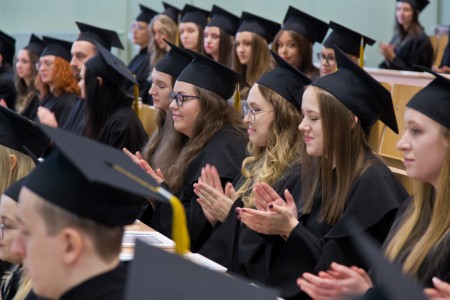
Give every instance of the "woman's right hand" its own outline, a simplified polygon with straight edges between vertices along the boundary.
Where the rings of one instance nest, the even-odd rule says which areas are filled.
[[[129,149],[123,148],[123,152],[136,164],[140,167],[148,174],[159,184],[160,184],[165,181],[164,180],[164,176],[161,171],[160,169],[154,170],[148,163],[148,162],[144,160],[139,152],[139,151],[135,153],[137,154],[133,154],[128,150]]]
[[[39,119],[40,123],[54,128],[58,128],[58,124],[55,116],[53,112],[48,109],[44,107],[40,106],[37,111],[37,115]]]

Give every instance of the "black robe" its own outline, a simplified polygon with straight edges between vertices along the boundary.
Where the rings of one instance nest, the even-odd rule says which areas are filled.
[[[279,235],[268,235],[260,234],[252,230],[247,227],[237,219],[237,214],[235,210],[238,207],[243,207],[243,203],[241,197],[234,202],[226,219],[223,223],[216,226],[209,240],[204,244],[199,253],[228,268],[229,272],[249,278],[252,282],[265,283],[268,278],[272,265],[285,242]],[[301,190],[300,168],[300,164],[294,164],[284,172],[284,176],[275,182],[272,186],[278,194],[284,196],[284,190],[288,189],[295,199],[299,199]],[[243,183],[245,179],[241,177],[234,188],[238,189]]]
[[[376,157],[372,157],[373,162],[352,186],[346,203],[346,207],[340,220],[334,225],[327,224],[319,220],[320,200],[316,201],[310,214],[303,214],[299,210],[299,223],[291,233],[273,265],[267,281],[267,285],[276,287],[281,290],[281,297],[287,299],[310,299],[307,295],[301,292],[295,281],[305,272],[316,274],[320,271],[328,269],[331,263],[335,262],[349,266],[355,265],[368,270],[368,266],[353,245],[351,237],[358,234],[361,230],[372,237],[382,245],[388,234],[400,204],[409,197],[406,191],[383,162]],[[360,225],[360,229],[348,228],[346,220],[352,220]]]
[[[448,43],[446,47],[447,48],[445,48],[441,63],[439,67],[443,67],[444,66],[450,67],[450,47]]]
[[[130,107],[126,106],[118,109],[110,116],[101,130],[97,138],[97,141],[119,149],[126,148],[133,153],[137,151],[141,151],[146,142],[148,137],[143,127],[141,122],[135,112]]]
[[[20,114],[21,115],[31,120],[35,120],[37,116],[37,112],[38,108],[41,104],[41,101],[37,95],[35,94],[28,105]]]
[[[138,54],[129,62],[128,68],[132,73],[136,75],[136,79],[139,85],[139,95],[142,99],[143,103],[148,103],[148,94],[150,87],[148,80],[151,71],[150,68],[150,53],[148,53],[148,49],[147,47],[140,50]],[[133,85],[129,85],[129,94],[133,95]]]
[[[94,277],[83,282],[77,286],[64,293],[59,300],[121,300],[125,299],[126,272],[126,268],[123,264],[119,264],[119,266],[112,270]]]
[[[78,97],[76,94],[64,93],[58,96],[55,96],[50,92],[43,100],[41,103],[41,106],[46,108],[55,114],[55,117],[58,124],[64,124],[67,120],[70,113]],[[38,121],[37,115],[35,120]]]
[[[9,109],[16,111],[15,110],[15,105],[17,94],[15,87],[14,80],[14,73],[12,68],[8,66],[0,66],[0,99],[4,99]]]
[[[196,183],[201,174],[201,169],[208,163],[215,166],[218,170],[223,187],[228,182],[233,182],[235,178],[239,175],[242,162],[247,155],[246,150],[247,139],[233,128],[225,124],[205,145],[201,151],[191,162],[187,169],[181,189],[174,194],[181,200],[186,212],[191,243],[191,251],[196,252],[209,237],[212,227],[206,218],[200,205],[196,202],[197,197],[193,190],[193,184]],[[170,205],[156,203],[153,218],[150,225],[160,232],[171,238],[171,225],[172,215]]]
[[[414,71],[414,65],[419,65],[431,68],[433,61],[433,48],[429,38],[423,30],[420,34],[411,37],[407,37],[396,46],[394,50],[396,55],[393,61],[384,60],[378,67],[385,69],[405,70]],[[391,40],[391,44],[395,45],[398,37],[393,36],[395,37]]]
[[[69,114],[65,123],[61,124],[61,128],[67,131],[81,135],[84,135],[85,131],[86,123],[86,119],[87,109],[86,100],[78,98],[72,108]]]

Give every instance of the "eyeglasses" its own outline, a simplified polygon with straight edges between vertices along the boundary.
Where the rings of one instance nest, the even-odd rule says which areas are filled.
[[[193,95],[188,95],[178,94],[173,91],[171,91],[169,95],[170,95],[170,102],[175,101],[178,107],[182,107],[184,104],[186,102],[193,99],[197,99],[200,97]]]
[[[144,30],[148,27],[147,26],[136,23],[131,23],[130,26],[130,30],[132,30],[136,29],[140,31]]]
[[[249,107],[245,107],[244,110],[244,115],[249,117],[250,123],[253,124],[256,122],[256,115],[262,113],[274,112],[272,111],[274,110],[268,111],[260,111],[262,110],[255,111],[253,108]]]
[[[335,57],[330,55],[331,56],[326,56],[321,53],[316,53],[317,57],[319,61],[319,62],[323,62],[324,60],[326,61],[328,65],[333,65],[337,62],[336,61]]]
[[[9,225],[3,224],[5,223],[0,223],[0,239],[2,240],[4,237],[4,231],[7,230],[17,229],[18,228]]]
[[[45,61],[45,60],[41,62],[37,62],[35,66],[37,67],[35,68],[39,70],[42,66],[46,66],[44,67],[49,68],[53,66],[54,62],[49,61]]]

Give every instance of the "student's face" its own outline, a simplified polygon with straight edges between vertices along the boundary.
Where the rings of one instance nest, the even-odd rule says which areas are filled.
[[[250,62],[252,55],[252,51],[251,47],[252,41],[252,33],[243,31],[244,32],[238,32],[236,35],[236,41],[235,43],[236,53],[239,60],[242,65],[246,65]]]
[[[179,106],[173,101],[171,102],[169,107],[172,111],[173,114],[174,128],[178,131],[184,134],[190,138],[192,138],[193,134],[193,129],[201,110],[200,103],[198,98],[187,98],[183,105]],[[194,90],[194,85],[185,82],[177,81],[176,82],[173,90],[176,94],[180,94],[188,96],[197,96]]]
[[[277,42],[277,51],[278,55],[279,55],[290,64],[295,67],[297,68],[299,64],[299,60],[300,56],[298,45],[292,37],[288,30],[283,30]]]
[[[2,232],[0,236],[0,260],[10,262],[16,264],[21,264],[21,258],[18,254],[11,251],[11,247],[13,239],[19,234],[18,227],[18,222],[16,216],[16,214],[18,203],[7,196],[3,195],[0,202],[0,223],[3,227],[1,230]]]
[[[400,25],[408,27],[412,23],[413,19],[413,9],[409,3],[407,2],[397,2],[396,9],[396,17],[397,21]]]
[[[169,40],[169,38],[164,29],[163,30],[163,26],[160,20],[155,20],[153,23],[153,29],[152,27],[153,35],[154,39],[158,48],[162,49],[166,49],[167,48],[167,44],[164,41],[164,39]]]
[[[149,93],[153,99],[154,107],[158,109],[167,110],[170,104],[170,91],[172,91],[172,77],[165,73],[158,71],[154,68],[151,74],[152,82],[151,89],[150,87]]]
[[[199,31],[198,27],[195,23],[191,22],[183,22],[185,23],[180,23],[179,28],[180,40],[184,48],[189,50],[196,51],[196,50],[198,43],[199,35]]]
[[[39,63],[40,65],[39,70],[39,74],[41,78],[41,81],[45,84],[52,86],[56,80],[55,75],[54,77],[55,59],[56,57],[53,55],[48,55],[40,57]]]
[[[80,88],[81,94],[81,98],[84,99],[86,98],[85,80],[85,75],[86,69],[84,65],[82,65],[80,73],[80,79],[78,83],[78,85]]]
[[[436,187],[438,180],[439,174],[444,162],[445,155],[448,150],[448,146],[443,135],[443,127],[433,120],[425,115],[411,108],[406,108],[404,117],[405,131],[401,138],[397,144],[397,148],[403,152],[404,156],[403,160],[405,165],[408,176],[413,179],[429,183]]]
[[[24,49],[20,50],[17,57],[16,68],[16,72],[18,77],[25,80],[31,80],[32,74],[32,68],[30,61],[30,56],[28,51]]]
[[[148,23],[140,21],[135,21],[131,26],[132,39],[134,44],[138,45],[142,48],[144,48],[148,46],[150,39],[150,32],[148,27]]]
[[[13,240],[11,251],[16,253],[22,257],[22,261],[25,273],[32,279],[34,293],[42,297],[52,299],[57,299],[64,291],[61,282],[67,275],[62,271],[63,267],[63,261],[62,254],[65,246],[58,234],[50,236],[43,219],[39,212],[39,204],[45,201],[24,186],[20,194],[17,214],[19,222],[19,235]]]
[[[323,156],[323,149],[324,141],[322,125],[320,117],[320,112],[318,100],[316,93],[313,89],[307,88],[303,95],[301,110],[302,110],[303,120],[299,126],[299,130],[303,133],[304,137],[304,141],[306,145],[306,150],[309,155],[314,156]]]
[[[330,48],[322,47],[320,54],[321,59],[320,60],[320,76],[329,75],[327,74],[333,73],[337,70],[337,65],[335,57],[334,49]]]
[[[247,101],[249,108],[245,117],[244,116],[244,121],[248,127],[247,131],[248,133],[250,142],[254,145],[260,147],[267,147],[270,135],[269,130],[270,125],[274,119],[274,114],[273,107],[262,95],[258,88],[258,84],[254,84],[252,88],[250,89]]]
[[[204,32],[204,48],[206,53],[214,57],[214,56],[218,56],[220,44],[220,28],[215,26],[206,26]]]
[[[71,52],[72,58],[70,62],[70,66],[73,73],[75,77],[78,81],[80,77],[81,68],[86,62],[96,54],[96,50],[95,45],[91,43],[86,41],[75,41],[72,45]]]

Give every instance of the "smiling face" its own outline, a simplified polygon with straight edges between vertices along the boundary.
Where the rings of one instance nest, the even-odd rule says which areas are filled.
[[[429,183],[436,187],[441,169],[444,163],[445,156],[448,150],[448,146],[444,137],[444,129],[440,124],[423,114],[411,108],[406,108],[404,117],[405,131],[401,138],[397,144],[397,148],[404,152],[404,162],[408,176],[413,179]]]
[[[243,31],[245,32],[238,32],[236,35],[235,47],[236,53],[240,63],[243,65],[247,65],[250,61],[252,56],[252,49],[251,45],[252,45],[253,36],[251,32],[247,32]]]
[[[152,82],[151,89],[150,87],[149,94],[152,96],[153,100],[154,107],[158,109],[167,110],[170,104],[170,92],[172,89],[172,77],[165,73],[158,71],[154,68],[151,74]]]
[[[320,116],[320,109],[319,104],[318,95],[315,89],[311,88],[307,88],[303,94],[301,110],[302,111],[303,119],[299,126],[299,130],[304,134],[304,141],[306,145],[306,150],[309,155],[318,157],[323,155],[324,149],[324,137],[321,119]]]
[[[197,47],[198,47],[199,35],[200,34],[198,26],[195,23],[191,22],[185,22],[179,24],[179,28],[180,40],[184,48],[189,50],[196,51]]]
[[[173,101],[171,102],[169,107],[172,111],[173,114],[174,128],[178,131],[182,133],[192,139],[193,134],[193,130],[201,110],[200,103],[198,98],[187,98],[183,105],[179,106]],[[180,81],[176,81],[173,89],[175,93],[188,96],[198,96],[195,92],[194,85],[184,82]]]

